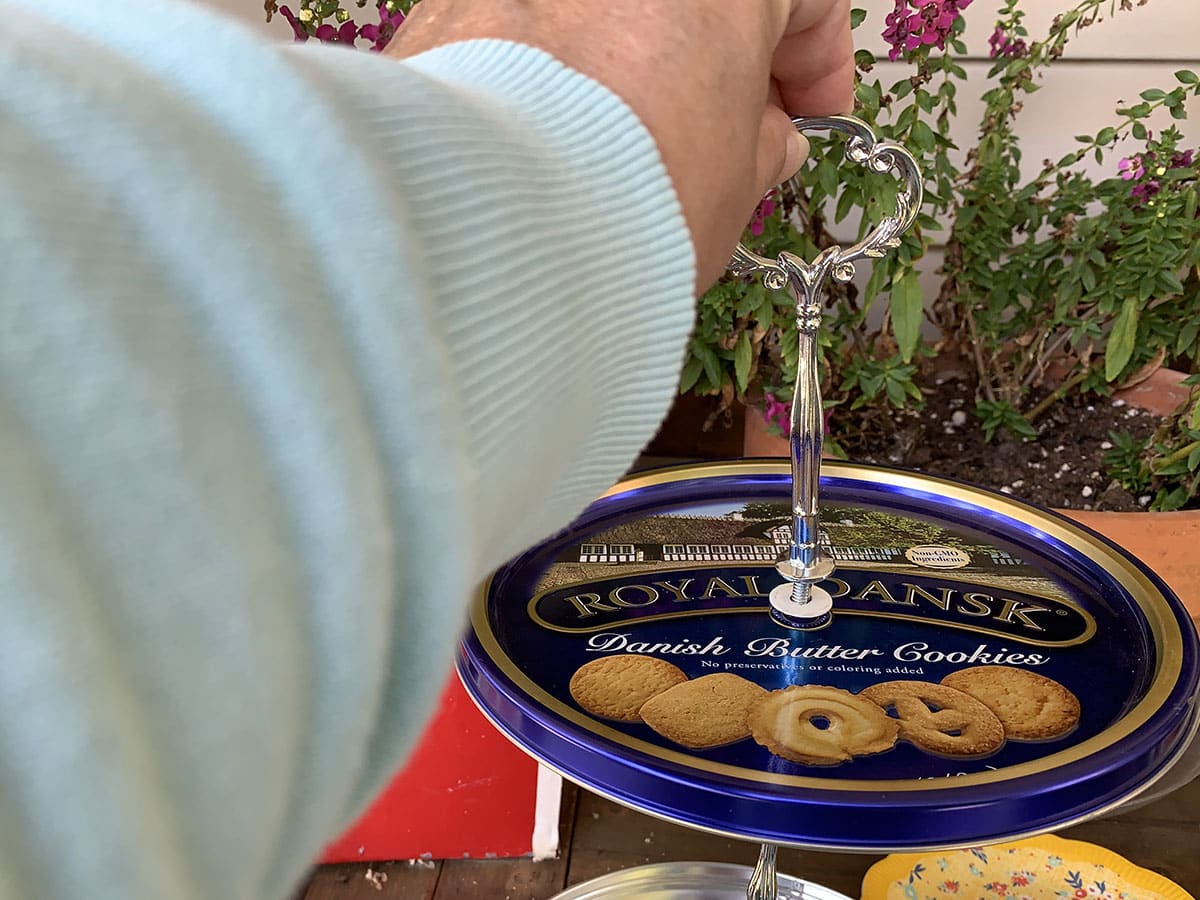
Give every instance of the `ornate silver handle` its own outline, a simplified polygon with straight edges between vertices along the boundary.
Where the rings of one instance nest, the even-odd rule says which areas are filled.
[[[786,250],[774,261],[753,253],[739,242],[728,268],[734,275],[762,275],[764,285],[777,291],[789,286],[794,297],[799,343],[797,374],[790,420],[790,445],[793,482],[792,499],[792,544],[776,568],[787,581],[771,592],[772,617],[791,628],[817,628],[826,623],[833,602],[827,593],[813,586],[833,572],[834,562],[821,556],[818,527],[818,492],[823,429],[816,336],[823,310],[821,292],[826,278],[847,283],[855,274],[854,262],[863,258],[880,258],[900,243],[900,236],[915,222],[923,197],[922,177],[916,161],[906,149],[892,141],[880,140],[863,121],[847,116],[794,118],[793,122],[799,132],[839,132],[847,135],[846,157],[878,174],[896,173],[904,189],[898,195],[895,215],[886,216],[864,239],[847,248],[836,246],[823,250],[811,263]]]

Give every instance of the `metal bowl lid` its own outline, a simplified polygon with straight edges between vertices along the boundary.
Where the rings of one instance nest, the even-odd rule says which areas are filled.
[[[747,884],[752,871],[749,867],[733,864],[705,862],[671,862],[640,866],[612,873],[578,884],[555,896],[553,900],[690,900],[746,900]],[[781,874],[777,878],[779,900],[850,900],[846,896],[823,886]]]
[[[780,544],[788,542],[790,475],[787,465],[748,461],[654,471],[616,485],[569,528],[498,570],[480,596],[459,655],[459,671],[472,697],[501,730],[535,757],[590,790],[655,816],[733,837],[802,847],[880,852],[978,844],[1048,831],[1099,814],[1146,788],[1178,758],[1197,726],[1197,635],[1178,599],[1146,568],[1101,537],[1064,517],[982,489],[918,474],[841,463],[822,465],[822,542],[838,567],[822,585],[835,597],[830,621],[818,630],[790,630],[768,616],[767,593],[783,580],[773,568]],[[850,748],[848,759],[829,759],[827,742]],[[917,711],[895,693],[923,698]]]

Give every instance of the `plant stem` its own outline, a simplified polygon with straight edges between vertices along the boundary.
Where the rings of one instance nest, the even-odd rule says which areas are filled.
[[[1075,387],[1082,383],[1089,374],[1089,370],[1085,368],[1060,385],[1054,391],[1033,407],[1025,417],[1032,424],[1053,405],[1064,397]]]
[[[1050,358],[1070,339],[1070,331],[1063,331],[1044,351],[1039,354],[1032,369],[1022,382],[1022,388],[1029,388],[1032,382],[1043,374]]]
[[[1194,451],[1200,448],[1200,441],[1195,441],[1175,451],[1168,456],[1160,460],[1155,466],[1155,470],[1160,470],[1186,458]]]
[[[996,398],[987,377],[987,371],[983,361],[978,337],[971,309],[968,304],[965,316],[971,338],[972,349],[976,364],[979,381],[988,402],[994,403]]]

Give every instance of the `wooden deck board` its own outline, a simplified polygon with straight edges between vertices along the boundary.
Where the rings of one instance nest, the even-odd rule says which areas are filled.
[[[418,862],[413,863],[403,862],[367,864],[341,864],[318,867],[305,889],[296,900],[407,900],[433,900],[442,862]],[[375,880],[368,879],[368,872],[375,876]]]
[[[547,900],[568,886],[614,871],[653,862],[684,860],[724,861],[753,866],[759,847],[667,823],[624,808],[585,791],[568,788],[563,811],[563,849],[558,859],[536,863],[530,860],[447,860],[431,868],[398,863],[374,867],[389,876],[379,892],[364,876],[367,865],[330,866],[319,869],[300,900],[387,900],[391,898],[429,900]],[[1200,893],[1200,778],[1166,798],[1128,813],[1086,823],[1061,831],[1062,837],[1093,842],[1123,855],[1140,866],[1157,871],[1193,893]],[[878,855],[811,852],[784,849],[779,854],[779,871],[806,878],[857,899],[863,875]]]

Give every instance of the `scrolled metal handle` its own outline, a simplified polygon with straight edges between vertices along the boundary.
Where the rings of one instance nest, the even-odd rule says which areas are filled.
[[[785,581],[770,592],[771,616],[785,627],[809,629],[826,625],[832,601],[830,594],[816,585],[833,571],[833,561],[821,555],[818,514],[819,471],[823,436],[823,416],[817,364],[817,332],[823,310],[820,289],[827,277],[846,283],[855,275],[854,263],[861,258],[879,258],[900,244],[900,235],[915,223],[924,195],[919,165],[907,150],[894,142],[878,139],[866,122],[847,116],[793,118],[794,126],[802,133],[827,131],[843,133],[847,138],[846,157],[880,175],[895,171],[904,189],[897,193],[897,208],[860,241],[847,248],[836,246],[823,249],[811,263],[786,250],[774,261],[758,255],[739,242],[728,268],[734,275],[761,275],[766,287],[777,290],[790,286],[795,303],[797,330],[797,369],[790,424],[792,479],[792,543],[776,566]]]
[[[793,123],[799,132],[806,134],[816,132],[839,132],[847,136],[846,157],[880,175],[895,171],[904,189],[898,194],[895,214],[887,216],[862,240],[846,248],[836,246],[825,249],[811,263],[786,250],[775,261],[754,253],[739,242],[728,267],[733,274],[746,276],[760,273],[767,288],[780,290],[791,284],[798,289],[797,293],[811,303],[815,298],[816,290],[828,275],[838,282],[849,282],[855,275],[854,263],[861,258],[879,258],[900,244],[900,236],[914,224],[924,196],[920,168],[910,152],[895,142],[878,139],[870,127],[859,119],[850,116],[794,117]],[[805,321],[801,326],[815,328],[819,322],[819,312],[816,321]],[[800,316],[806,320],[812,320],[814,316]]]

